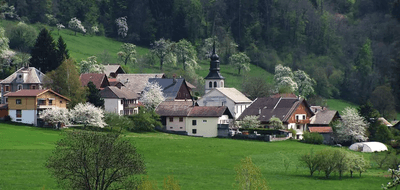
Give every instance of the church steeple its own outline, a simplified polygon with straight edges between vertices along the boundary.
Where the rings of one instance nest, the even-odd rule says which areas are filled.
[[[216,53],[215,48],[215,40],[213,46],[213,51],[211,57],[209,73],[205,78],[205,83],[206,81],[205,88],[205,93],[206,93],[212,89],[215,88],[224,88],[224,78],[220,73],[220,64],[219,57]]]

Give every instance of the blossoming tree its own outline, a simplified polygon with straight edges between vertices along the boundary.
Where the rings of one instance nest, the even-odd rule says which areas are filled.
[[[368,128],[368,124],[363,117],[359,115],[358,111],[354,108],[346,107],[343,112],[341,116],[342,120],[335,128],[336,128],[336,136],[338,141],[341,142],[349,141],[353,142],[360,141],[365,141],[368,139],[366,133],[366,129]]]
[[[104,72],[104,65],[98,63],[97,61],[97,57],[96,56],[93,56],[89,57],[85,60],[83,60],[78,64],[80,68],[80,73],[100,73]]]
[[[128,28],[127,19],[126,15],[125,17],[120,17],[115,20],[115,22],[118,28],[118,35],[119,35],[124,38],[125,37],[127,36]]]
[[[85,128],[87,125],[99,127],[102,128],[106,126],[106,124],[104,121],[104,110],[93,105],[89,103],[79,103],[71,110],[71,114],[74,122],[78,124],[83,124]]]
[[[314,93],[314,89],[313,86],[316,85],[316,81],[314,79],[310,78],[308,74],[301,70],[298,70],[294,72],[288,67],[285,67],[280,64],[275,67],[275,74],[274,78],[276,87],[279,92],[282,92],[282,90],[286,90],[285,92],[293,93],[293,92],[303,97],[306,97]]]
[[[58,123],[59,122],[66,125],[72,124],[70,123],[72,116],[68,109],[55,107],[56,108],[51,109],[47,109],[43,111],[40,115],[40,118],[47,122],[54,124]]]
[[[68,27],[75,31],[75,36],[77,31],[78,32],[86,33],[86,30],[82,24],[80,20],[79,20],[75,17],[71,19],[68,24]]]
[[[145,106],[148,109],[154,110],[161,102],[165,100],[165,98],[163,94],[161,86],[156,82],[148,82],[146,85],[145,89],[140,100]]]

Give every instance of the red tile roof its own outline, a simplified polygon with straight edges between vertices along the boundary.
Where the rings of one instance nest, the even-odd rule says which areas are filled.
[[[104,83],[102,82],[107,79],[106,75],[105,74],[91,73],[83,73],[85,74],[81,74],[80,79],[82,86],[87,86],[87,84],[91,81],[93,82],[97,89],[103,88],[106,86],[100,86]],[[108,79],[107,82],[108,84]]]
[[[309,127],[309,131],[311,132],[324,133],[332,133],[333,131],[331,127]]]
[[[48,91],[52,92],[52,93],[69,101],[70,101],[70,99],[50,89],[24,89],[14,92],[10,92],[5,95],[5,96],[12,97],[36,97]]]

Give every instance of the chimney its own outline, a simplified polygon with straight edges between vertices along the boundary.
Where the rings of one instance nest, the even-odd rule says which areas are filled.
[[[175,73],[174,75],[173,73],[173,84],[175,84],[177,82],[176,77]]]

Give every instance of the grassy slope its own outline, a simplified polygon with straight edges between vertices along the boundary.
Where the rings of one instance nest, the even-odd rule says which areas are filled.
[[[343,110],[347,107],[357,108],[359,106],[353,103],[338,99],[328,99],[327,102],[329,109],[336,110],[340,112],[338,113],[342,113]]]
[[[307,169],[299,167],[298,156],[312,149],[317,150],[330,147],[322,145],[311,145],[293,141],[277,142],[272,143],[212,138],[200,138],[158,133],[127,133],[126,137],[132,139],[145,160],[149,178],[157,181],[161,188],[164,177],[172,175],[179,180],[182,189],[231,189],[235,176],[234,166],[247,156],[250,156],[266,178],[271,190],[282,189],[315,189],[379,189],[381,184],[387,182],[390,178],[383,178],[387,171],[371,169],[360,178],[357,176],[352,180],[346,172],[344,179],[340,181],[334,173],[331,180],[325,180],[322,174],[310,178]],[[49,130],[31,127],[0,124],[0,163],[0,189],[40,189],[44,186],[48,189],[57,189],[56,183],[44,166],[46,160],[54,147],[53,143],[60,138],[59,131]],[[283,159],[290,160],[290,168],[286,172],[283,165]],[[370,154],[363,154],[369,159]]]

